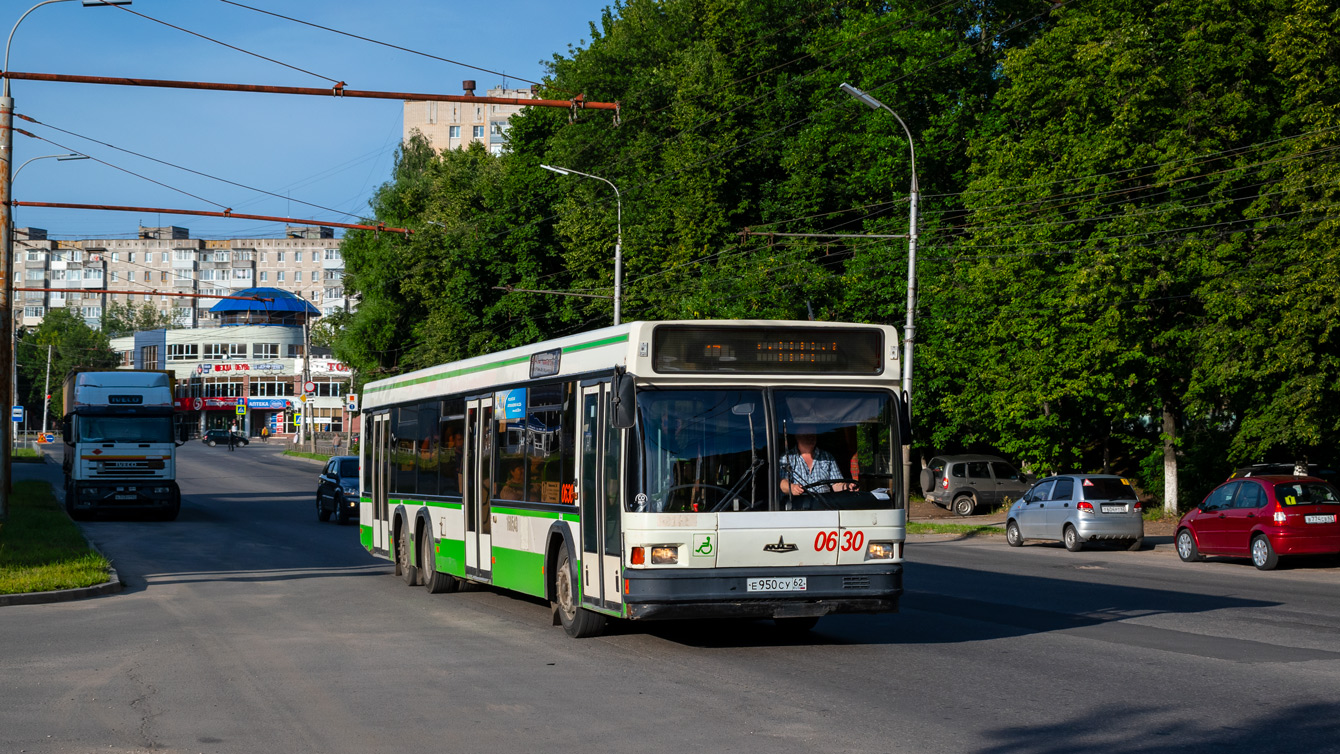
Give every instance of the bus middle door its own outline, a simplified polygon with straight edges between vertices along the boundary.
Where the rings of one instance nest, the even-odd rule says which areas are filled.
[[[620,489],[621,431],[612,426],[609,408],[610,393],[608,381],[582,384],[581,404],[580,449],[578,468],[578,481],[581,527],[581,602],[585,606],[618,611],[621,603],[620,574],[622,553]]]
[[[493,438],[493,399],[488,397],[468,399],[466,403],[466,433],[464,467],[463,502],[465,517],[465,572],[468,577],[484,581],[491,581],[491,481]]]
[[[370,433],[365,430],[365,434],[370,441],[368,448],[369,465],[368,470],[371,483],[369,489],[372,500],[371,519],[367,522],[371,528],[373,552],[390,553],[389,496],[390,460],[389,413],[384,411],[369,417],[371,421]]]

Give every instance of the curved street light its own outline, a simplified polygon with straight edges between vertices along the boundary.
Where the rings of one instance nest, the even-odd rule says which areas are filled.
[[[911,155],[911,170],[907,289],[907,299],[902,362],[902,388],[908,402],[909,412],[912,393],[912,374],[915,331],[916,277],[916,255],[918,232],[918,216],[919,188],[914,143],[910,131],[901,117],[892,109],[867,93],[846,83],[841,83],[839,89],[873,109],[882,109],[894,116],[906,135]],[[903,483],[904,501],[907,501],[910,490],[910,476],[911,470],[910,449],[904,444],[904,474]]]
[[[0,251],[3,255],[3,282],[0,286],[0,320],[8,330],[13,328],[13,283],[12,180],[15,173],[13,169],[13,126],[14,102],[10,95],[9,62],[10,49],[15,32],[24,19],[37,8],[57,2],[66,2],[71,0],[44,0],[31,7],[21,15],[9,34],[5,50],[3,91],[0,95],[0,162],[4,163],[0,171]],[[10,432],[0,433],[0,479],[0,523],[7,519],[9,511],[9,496],[12,485],[11,445]],[[0,387],[0,398],[13,406],[14,388],[13,380],[7,378],[14,366],[13,337],[5,336],[0,338],[0,380],[8,383]],[[81,0],[84,7],[132,4],[130,0]]]
[[[563,176],[575,175],[604,182],[614,190],[616,197],[616,233],[614,290],[613,305],[613,324],[618,326],[621,322],[621,299],[622,277],[621,244],[621,195],[616,185],[604,178],[575,170],[544,164],[539,166]]]

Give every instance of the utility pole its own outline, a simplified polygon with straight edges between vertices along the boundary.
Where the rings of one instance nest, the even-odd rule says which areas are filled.
[[[0,270],[0,321],[11,331],[13,324],[11,295],[13,262],[12,205],[13,115],[14,101],[10,95],[9,78],[5,78],[3,94],[0,98],[0,162],[4,163],[0,171],[0,251],[4,257]],[[0,523],[8,520],[12,467],[12,446],[10,433],[2,433],[0,440]],[[2,337],[0,341],[0,364],[13,361],[12,337]],[[0,397],[12,406],[12,382],[0,386]],[[9,376],[0,366],[1,375]]]
[[[309,334],[310,314],[304,317],[303,334],[303,359],[302,394],[305,400],[307,396],[306,385],[310,380],[310,351]],[[302,422],[299,429],[300,433],[300,445],[304,436],[303,432],[309,424],[312,431],[304,433],[308,438],[310,453],[315,453],[315,426],[312,422],[311,412],[312,408],[309,401],[304,400],[302,404]]]
[[[51,397],[49,387],[50,365],[51,365],[52,351],[53,346],[49,343],[44,384],[44,394],[42,432],[44,436],[47,431],[48,421],[48,410]]]

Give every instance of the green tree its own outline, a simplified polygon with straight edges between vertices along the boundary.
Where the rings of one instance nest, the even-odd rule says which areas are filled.
[[[1110,463],[1113,442],[1130,455],[1124,469],[1157,468],[1161,475],[1144,474],[1147,486],[1162,491],[1168,509],[1177,507],[1180,436],[1187,427],[1204,417],[1188,415],[1195,349],[1204,339],[1204,280],[1226,273],[1219,260],[1225,247],[1248,232],[1246,219],[1275,119],[1280,111],[1266,40],[1270,3],[1128,1],[1059,9],[1056,24],[1027,47],[1007,54],[998,106],[1008,127],[973,144],[974,178],[965,197],[972,212],[969,236],[956,246],[955,273],[935,293],[942,322],[938,334],[945,341],[970,344],[959,352],[946,348],[934,367],[962,376],[970,390],[940,393],[943,409],[963,424],[985,427],[993,442],[1046,469],[1092,465],[1096,453]]]
[[[66,308],[51,308],[46,314],[41,324],[21,334],[16,352],[20,375],[17,390],[28,410],[40,418],[44,395],[42,391],[46,383],[48,346],[51,346],[50,384],[52,399],[49,405],[50,416],[59,419],[63,414],[62,386],[65,375],[74,367],[114,368],[120,364],[120,357],[110,346],[110,338],[106,333],[89,327],[81,317]]]
[[[104,310],[100,328],[112,338],[121,337],[135,333],[158,329],[172,329],[180,326],[172,315],[164,314],[150,304],[146,303],[138,307],[130,303],[122,304],[112,301]]]

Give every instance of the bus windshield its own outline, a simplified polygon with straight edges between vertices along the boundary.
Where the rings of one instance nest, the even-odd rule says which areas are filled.
[[[123,442],[130,443],[168,443],[173,441],[171,416],[132,416],[128,415],[104,416],[78,415],[75,420],[78,441],[98,443]]]
[[[786,510],[861,509],[893,507],[895,405],[890,394],[883,391],[776,390],[773,394],[778,424],[777,431],[779,508]]]
[[[628,500],[631,511],[675,512],[864,509],[893,507],[895,407],[890,393],[879,391],[721,389],[645,390],[638,393],[639,423],[641,439],[641,485]]]

